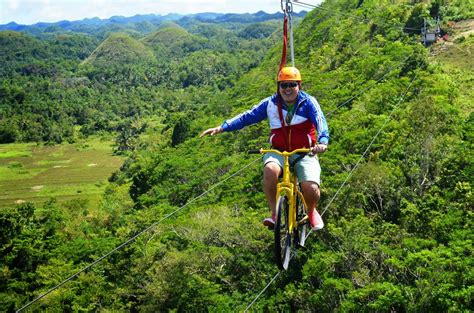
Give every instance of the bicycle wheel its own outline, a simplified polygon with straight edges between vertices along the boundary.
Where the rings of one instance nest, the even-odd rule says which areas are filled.
[[[277,203],[276,221],[275,225],[274,234],[274,242],[276,263],[280,269],[287,269],[289,264],[290,259],[291,245],[291,235],[288,230],[288,211],[289,207],[288,202],[288,198],[285,196],[280,196]]]
[[[297,242],[296,242],[298,246],[304,247],[306,238],[307,230],[307,221],[306,219],[303,223],[302,221],[306,216],[306,211],[303,202],[303,201],[298,195],[296,202],[297,208],[297,218],[298,224],[296,238]]]

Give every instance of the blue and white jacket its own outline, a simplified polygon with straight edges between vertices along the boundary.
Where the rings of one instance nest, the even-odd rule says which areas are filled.
[[[282,102],[283,126],[279,113],[277,101],[280,96],[275,94],[263,100],[258,104],[245,112],[226,121],[221,125],[224,131],[233,131],[259,122],[268,118],[271,131],[270,138],[270,142],[273,147],[280,150],[289,151],[301,148],[309,148],[318,143],[327,145],[329,141],[329,132],[327,123],[319,104],[315,98],[303,91],[299,91],[293,117],[289,123],[286,122],[287,110],[287,106]]]

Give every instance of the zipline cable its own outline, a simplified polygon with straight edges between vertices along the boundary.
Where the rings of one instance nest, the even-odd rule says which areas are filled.
[[[356,15],[348,13],[344,13],[339,11],[328,9],[319,5],[315,5],[299,1],[300,0],[293,0],[295,1],[295,5],[298,6],[302,7],[315,9],[329,12],[348,17],[353,17],[362,22],[366,22],[370,21],[370,20],[363,18],[360,17]]]
[[[133,242],[139,237],[152,229],[165,220],[171,217],[191,204],[204,196],[217,187],[255,163],[260,157],[243,167],[227,178],[216,184],[209,189],[174,211],[166,215],[158,221],[152,224],[137,234],[102,256],[67,278],[58,284],[17,310],[16,312],[20,312],[27,308],[34,303],[45,297],[52,292],[72,280],[80,274],[86,271],[112,254]],[[293,8],[290,0],[286,0],[285,13],[285,19],[287,14],[290,25],[290,49],[292,66],[294,66],[294,60],[293,37],[291,12]],[[346,179],[331,200],[321,215],[323,215],[334,200],[342,188],[348,180],[363,158],[374,141],[388,121],[386,121],[367,148],[362,156],[346,178]],[[351,16],[361,20],[359,17],[350,14],[346,14],[305,3],[295,0],[296,5],[304,6],[334,12],[341,15]],[[281,273],[280,270],[257,296],[254,300],[245,310],[246,311],[252,306],[265,291]],[[385,77],[389,73],[387,73],[374,83],[365,89],[364,91],[370,88]],[[354,99],[355,97],[352,98],[337,106],[336,109]],[[286,59],[286,39],[284,39],[285,61]],[[306,238],[308,237],[311,232],[310,230]],[[389,121],[393,111],[389,116]],[[396,107],[402,101],[400,100]]]
[[[260,297],[269,287],[273,282],[282,272],[281,269],[270,281],[261,291],[254,299],[246,308],[244,311],[244,312],[248,312],[248,308],[249,310],[253,305]]]
[[[324,210],[322,211],[321,216],[327,211],[329,207],[337,196],[341,190],[350,178],[355,170],[356,170],[360,163],[364,158],[375,141],[376,139],[391,119],[395,111],[403,101],[406,95],[416,79],[417,75],[415,74],[413,78],[399,100],[390,113],[386,121],[382,125],[369,144],[363,153],[342,184],[326,206]]]
[[[401,98],[399,100],[392,110],[387,119],[380,128],[371,141],[359,159],[337,191],[328,204],[325,208],[321,215],[322,217],[324,214],[335,199],[341,190],[344,186],[362,161],[372,145],[390,120],[395,111],[404,99],[409,90],[413,84],[417,76],[415,75],[408,86],[402,94]],[[261,296],[269,287],[273,282],[284,270],[280,270],[264,288],[254,299],[247,307],[244,312],[248,312],[248,310]],[[312,231],[311,229],[306,236],[305,240],[308,238]]]
[[[204,196],[228,180],[232,178],[252,165],[262,158],[260,156],[254,160],[241,168],[228,177],[217,183],[207,190],[201,194],[192,199],[184,205],[170,213],[166,215],[162,218],[156,222],[152,224],[129,239],[110,251],[67,278],[60,283],[50,289],[25,305],[18,309],[16,312],[20,312],[29,307],[29,306],[43,298],[52,292],[76,277],[80,274],[86,271],[112,254],[117,251],[135,241],[140,236],[156,227],[159,224],[177,213]]]
[[[417,77],[416,73],[410,83],[405,90],[401,96],[399,100],[393,108],[389,115],[387,119],[382,125],[378,131],[374,136],[369,144],[359,159],[349,173],[339,188],[329,202],[325,207],[321,214],[323,216],[342,189],[351,177],[354,172],[360,164],[379,135],[391,119],[396,110],[405,98],[409,90]],[[311,229],[307,236],[313,231]]]
[[[372,145],[375,140],[388,122],[391,118],[392,114],[401,102],[416,78],[416,75],[415,75],[402,97],[393,109],[389,116],[389,117],[376,134],[358,161],[336,193],[330,201],[326,207],[321,215],[325,215],[324,214],[337,196],[340,191],[347,182]],[[337,105],[335,109],[328,114],[328,116],[331,115],[341,107],[345,105],[360,95],[367,90],[371,88],[381,81],[390,73],[395,69],[399,67],[405,63],[411,56],[409,56],[401,62],[398,66],[391,67],[388,71],[372,84],[369,85],[357,94],[349,99]],[[253,305],[264,293],[278,277],[284,271],[280,270],[273,277],[270,281],[257,295],[253,300],[246,308],[243,312],[247,312]],[[284,43],[283,52],[286,56],[286,44],[285,37],[286,39],[285,26],[286,19],[285,17],[284,26]],[[306,236],[305,240],[308,238],[312,231],[311,229]],[[283,54],[282,57],[282,64],[283,62]],[[290,257],[293,258],[294,254]],[[281,63],[280,68],[281,70]]]
[[[289,21],[290,49],[291,63],[292,67],[295,67],[294,47],[293,34],[293,19],[292,21],[293,6],[290,0],[287,1],[287,6],[286,10],[288,14]]]
[[[363,89],[358,93],[347,100],[343,102],[336,106],[336,108],[328,113],[327,116],[330,116],[335,112],[341,107],[349,103],[356,98],[366,91],[374,86],[384,79],[390,73],[397,68],[398,68],[404,64],[411,56],[412,55],[410,55],[397,65],[392,66],[387,72],[374,82],[370,84]]]

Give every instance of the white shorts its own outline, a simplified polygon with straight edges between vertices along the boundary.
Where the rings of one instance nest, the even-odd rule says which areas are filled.
[[[310,155],[306,154],[305,157],[299,160],[294,167],[295,172],[298,178],[299,183],[300,182],[310,181],[314,182],[320,186],[320,178],[321,170],[319,162],[317,155]],[[276,162],[283,170],[284,157],[275,153],[266,153],[263,158],[264,165],[270,162]],[[291,156],[290,157],[290,166],[293,160],[300,156],[296,154]]]

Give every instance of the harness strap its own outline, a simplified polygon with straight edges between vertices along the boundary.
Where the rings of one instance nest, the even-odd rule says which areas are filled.
[[[286,147],[285,145],[285,150],[288,151],[290,149],[289,144],[288,127],[285,123],[282,110],[282,102],[283,102],[281,97],[278,93],[277,96],[277,105],[278,109],[279,117],[284,135],[285,141]]]
[[[281,60],[278,73],[276,74],[278,74],[285,65],[286,63],[287,52],[288,34],[288,16],[286,12],[285,11],[283,26],[283,44]]]
[[[298,157],[294,159],[294,160],[290,162],[290,170],[293,171],[294,171],[294,167],[296,166],[297,162],[298,162],[304,158],[307,154],[305,153],[298,153]]]

